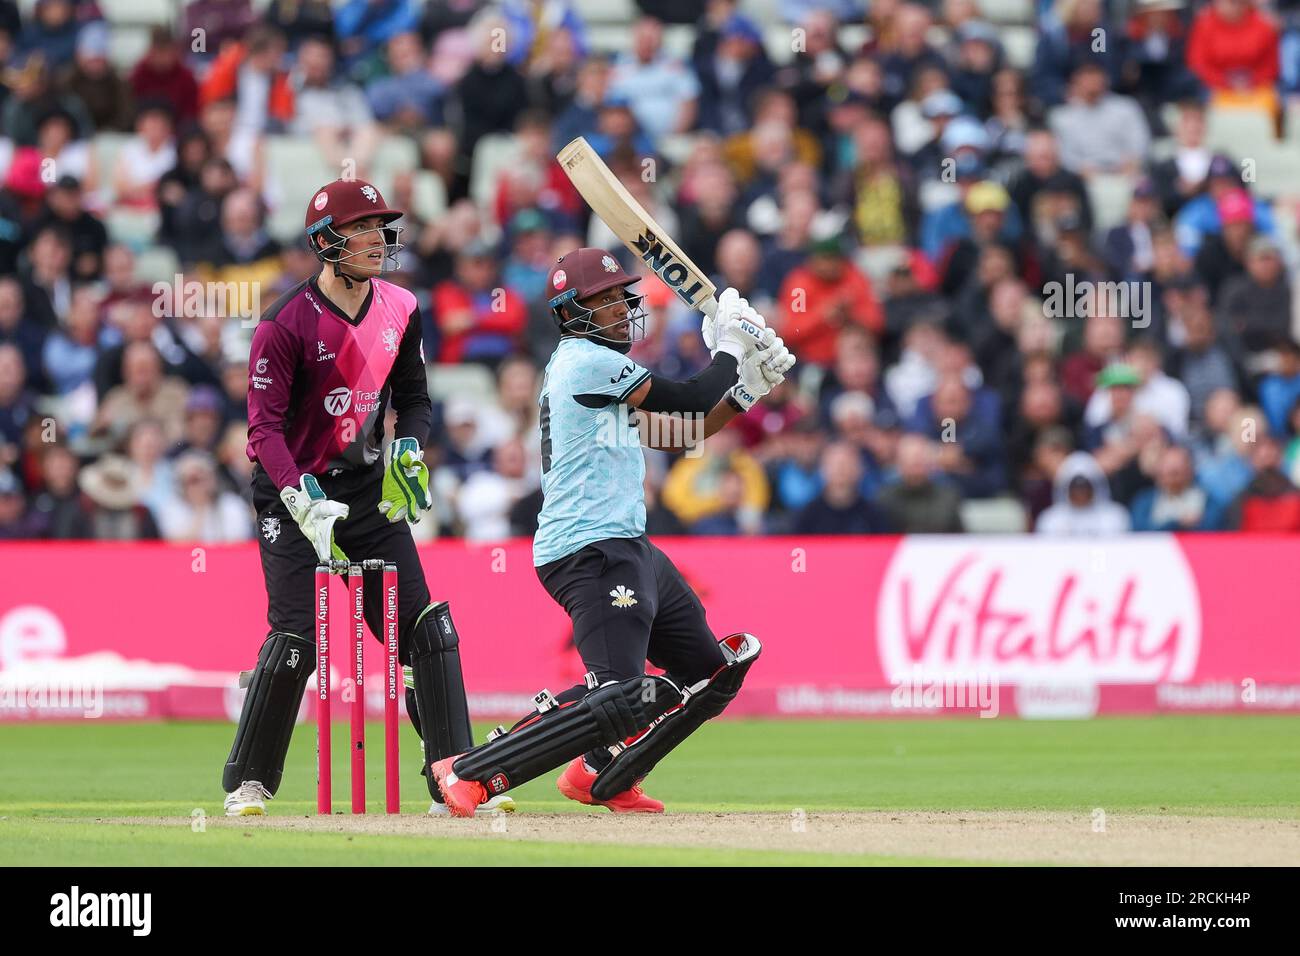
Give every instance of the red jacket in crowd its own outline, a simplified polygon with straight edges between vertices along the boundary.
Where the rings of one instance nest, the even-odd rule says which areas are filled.
[[[1256,9],[1251,9],[1235,23],[1226,21],[1209,4],[1196,16],[1190,35],[1187,57],[1189,66],[1202,82],[1213,90],[1245,89],[1250,90],[1272,87],[1279,77],[1279,38],[1276,26]]]

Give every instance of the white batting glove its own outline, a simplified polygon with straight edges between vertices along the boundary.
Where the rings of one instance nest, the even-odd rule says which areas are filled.
[[[795,357],[785,345],[781,337],[775,337],[764,354],[759,366],[762,373],[773,387],[781,383],[796,361]]]
[[[740,296],[736,289],[729,287],[716,297],[716,310],[711,314],[704,313],[701,327],[702,337],[711,357],[718,351],[716,329],[718,320],[725,317],[739,314],[740,308],[739,304]]]

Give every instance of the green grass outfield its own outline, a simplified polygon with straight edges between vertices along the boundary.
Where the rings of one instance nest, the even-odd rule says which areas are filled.
[[[1104,718],[1089,721],[949,720],[850,721],[734,720],[709,724],[656,771],[646,789],[666,802],[670,813],[795,812],[886,810],[1091,811],[1300,819],[1300,717],[1237,714],[1223,717]],[[123,724],[87,722],[0,726],[0,865],[139,864],[496,864],[500,863],[715,864],[944,862],[935,860],[720,848],[482,840],[438,836],[434,820],[428,836],[209,827],[199,836],[188,824],[197,809],[213,817],[221,816],[220,775],[234,729],[226,723]],[[269,807],[276,817],[306,817],[314,810],[314,733],[306,724],[296,732],[280,794]],[[597,813],[562,799],[548,776],[514,791],[522,814]],[[403,812],[419,816],[429,805],[425,786],[412,765],[418,741],[408,726],[404,731]],[[382,726],[369,726],[368,788],[373,816],[383,800]],[[335,811],[346,809],[348,786],[346,727],[338,723],[334,745]],[[168,818],[132,825],[106,824],[97,819]]]

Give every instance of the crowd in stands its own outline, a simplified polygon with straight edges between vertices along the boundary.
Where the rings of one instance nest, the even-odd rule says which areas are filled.
[[[320,267],[302,238],[273,231],[273,215],[320,185],[275,177],[266,156],[274,136],[308,142],[331,169],[375,179],[393,142],[410,148],[417,167],[385,173],[385,200],[408,211],[397,281],[418,296],[436,414],[426,456],[434,472],[435,510],[414,533],[488,540],[533,533],[541,500],[537,392],[558,332],[547,308],[546,274],[557,257],[579,245],[603,245],[635,271],[646,271],[587,209],[552,158],[559,147],[582,134],[699,266],[755,303],[799,358],[794,374],[763,403],[691,454],[646,453],[649,534],[820,534],[1018,530],[1077,535],[1163,530],[1300,531],[1300,351],[1294,283],[1300,176],[1300,8],[1296,0],[1046,0],[1024,4],[1033,55],[1014,57],[976,0],[639,1],[616,40],[569,0],[199,0],[177,5],[177,22],[154,24],[138,62],[113,60],[115,30],[93,0],[0,2],[0,538],[246,540],[258,533],[249,501],[246,414],[249,297],[265,306]],[[661,374],[684,379],[709,362],[696,315],[647,274],[647,333],[631,356]],[[183,308],[183,282],[160,293],[140,264],[161,249],[182,280],[242,290],[238,306]],[[1211,141],[1224,122],[1260,131],[1282,163]],[[438,204],[421,203],[418,185],[435,182]],[[145,216],[147,236],[118,231]]]

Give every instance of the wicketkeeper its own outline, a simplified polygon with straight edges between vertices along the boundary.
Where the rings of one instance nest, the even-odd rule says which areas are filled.
[[[432,421],[421,338],[421,317],[413,294],[378,277],[397,266],[401,211],[388,208],[376,187],[361,180],[337,180],[315,192],[305,218],[306,237],[323,268],[283,296],[262,315],[253,337],[249,366],[249,456],[255,463],[252,482],[268,608],[269,634],[262,645],[223,777],[229,815],[261,814],[280,785],[284,762],[306,685],[315,672],[314,567],[332,558],[380,559],[397,564],[399,580],[399,660],[412,668],[414,688],[406,693],[408,710],[424,741],[424,766],[468,749],[472,742],[456,634],[446,601],[433,605],[409,527],[430,506],[428,469],[421,459]],[[366,588],[365,617],[373,635],[382,634],[381,587]],[[395,435],[386,443],[383,418],[390,401],[396,413]],[[431,777],[432,813],[446,812]],[[494,806],[512,810],[512,801]]]

